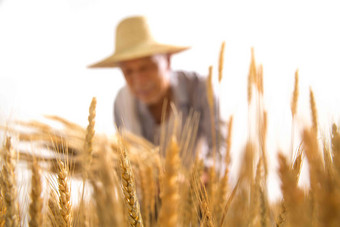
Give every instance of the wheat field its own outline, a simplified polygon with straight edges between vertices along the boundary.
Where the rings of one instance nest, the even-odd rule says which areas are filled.
[[[198,155],[188,157],[188,150],[192,150],[198,116],[194,114],[186,121],[185,128],[179,128],[183,119],[177,118],[172,135],[164,133],[163,144],[156,146],[141,138],[126,131],[119,130],[112,136],[95,133],[96,97],[91,100],[88,116],[88,127],[84,128],[59,116],[46,116],[46,121],[16,121],[0,128],[4,135],[1,147],[0,204],[0,226],[186,226],[340,226],[340,132],[336,123],[330,122],[333,130],[329,133],[329,139],[320,139],[317,109],[313,90],[310,88],[310,100],[311,126],[307,126],[300,132],[301,138],[300,145],[289,158],[284,151],[278,151],[277,159],[279,164],[278,172],[282,197],[279,201],[273,202],[269,200],[267,183],[269,171],[268,164],[268,151],[266,147],[268,114],[263,105],[263,67],[256,64],[253,49],[248,77],[248,105],[254,105],[255,121],[249,123],[256,133],[249,137],[242,152],[241,166],[236,183],[230,184],[230,148],[233,141],[233,115],[226,123],[223,160],[216,158],[217,143],[213,148],[215,161],[223,163],[223,171],[218,171],[214,166],[206,169]],[[297,69],[295,76],[295,84],[291,99],[292,125],[296,116],[299,92],[299,74]],[[308,164],[309,188],[303,188],[298,184],[303,163]],[[210,111],[214,111],[213,94],[211,81],[212,73],[211,68],[207,86]],[[17,178],[18,172],[24,169],[29,173],[28,185],[21,185]],[[220,82],[223,74],[224,42],[221,47],[220,60],[218,69]],[[79,182],[75,188],[73,182]]]

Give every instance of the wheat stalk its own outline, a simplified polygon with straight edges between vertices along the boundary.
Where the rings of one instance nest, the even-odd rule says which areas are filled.
[[[196,174],[194,175],[192,180],[191,180],[194,193],[195,194],[195,198],[199,205],[200,211],[202,213],[202,217],[200,221],[201,223],[200,227],[201,226],[213,227],[214,225],[215,220],[213,218],[210,208],[210,202],[207,193],[203,184]]]
[[[216,193],[217,187],[216,181],[217,181],[216,171],[215,166],[216,168],[216,155],[217,151],[216,136],[216,131],[214,113],[215,113],[214,108],[215,103],[214,102],[214,95],[212,77],[213,72],[213,68],[211,65],[209,68],[209,72],[206,86],[207,88],[207,94],[210,113],[211,130],[212,148],[212,152],[213,164],[208,170],[209,177],[209,181],[207,191],[208,197],[212,199],[215,197],[211,196]],[[214,207],[212,207],[214,203],[215,202],[211,201],[210,206],[212,206],[208,209],[212,209]]]
[[[223,177],[220,180],[218,185],[217,194],[217,199],[214,200],[214,205],[213,205],[217,223],[220,223],[223,215],[223,207],[226,202],[227,198],[228,188],[229,190],[229,184],[228,182],[229,178],[228,174],[229,174],[230,154],[231,145],[232,137],[233,117],[234,116],[230,116],[229,120],[228,129],[226,140],[226,151],[224,163],[225,165],[225,169]]]
[[[231,203],[233,200],[238,189],[240,181],[238,181],[231,193],[224,207],[221,219],[220,220],[220,225],[218,226],[222,227],[224,223],[225,218],[231,205]]]

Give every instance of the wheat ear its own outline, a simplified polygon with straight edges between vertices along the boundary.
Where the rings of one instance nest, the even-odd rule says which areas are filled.
[[[250,202],[249,206],[250,208],[249,221],[250,223],[254,223],[254,220],[256,220],[258,213],[259,215],[260,202],[259,204],[260,195],[259,197],[260,190],[260,186],[262,178],[262,176],[263,168],[262,170],[263,161],[261,157],[258,161],[256,168],[255,179],[253,183],[250,186],[251,191],[250,192]]]
[[[224,61],[224,55],[225,45],[225,41],[223,41],[221,45],[219,57],[218,73],[218,79],[219,83],[221,82],[223,77]]]
[[[299,92],[299,73],[298,68],[295,72],[295,77],[294,88],[291,100],[291,112],[292,116],[291,131],[291,144],[290,153],[291,159],[293,158],[294,154],[294,146],[295,132],[294,134],[295,128],[295,117],[297,112],[297,108]]]
[[[70,198],[71,194],[70,193],[68,174],[68,170],[65,164],[60,160],[57,161],[58,173],[58,179],[59,199],[60,213],[65,227],[69,227],[73,224],[72,223],[71,203]]]
[[[3,177],[2,172],[0,172],[0,227],[2,227],[6,224],[5,223],[6,207],[4,195],[3,188],[4,188]]]
[[[296,183],[297,185],[298,183],[300,174],[302,165],[303,158],[302,154],[303,156],[301,145],[298,150],[297,156],[296,157],[293,163],[292,169],[294,177],[295,177]]]
[[[305,153],[308,161],[309,169],[310,185],[310,189],[309,193],[311,198],[312,217],[312,221],[316,222],[320,220],[327,221],[323,217],[327,216],[329,217],[332,211],[328,212],[323,212],[329,209],[328,205],[323,202],[327,200],[333,196],[332,187],[332,183],[326,174],[324,167],[324,161],[321,155],[317,138],[317,131],[315,131],[315,127],[311,129],[304,129],[302,135],[303,142],[305,146]]]
[[[140,207],[136,192],[135,181],[134,176],[130,162],[127,156],[127,151],[125,145],[122,144],[120,147],[120,151],[121,153],[120,157],[122,182],[122,186],[123,192],[125,199],[125,204],[127,205],[128,211],[128,218],[129,224],[131,227],[138,226],[143,226],[142,215],[141,217]]]
[[[93,146],[93,142],[95,131],[94,129],[95,125],[96,108],[96,104],[97,102],[95,97],[93,97],[89,108],[88,125],[86,129],[86,132],[84,144],[83,157],[84,159],[82,163],[83,164],[82,175],[83,181],[81,199],[80,201],[80,213],[85,213],[81,210],[84,209],[84,200],[85,186],[86,180],[88,177],[88,172],[90,168],[92,160]],[[76,217],[75,222],[78,222],[79,217],[77,214]]]
[[[297,226],[303,226],[304,223],[310,223],[305,215],[303,208],[304,202],[304,197],[303,193],[297,186],[296,179],[289,166],[286,157],[280,152],[278,153],[279,169],[279,176],[281,180],[281,190],[283,195],[285,206],[287,210],[287,214],[288,222],[287,224],[293,224]]]
[[[228,166],[230,162],[230,154],[232,139],[233,120],[233,116],[230,116],[229,119],[228,131],[226,132],[228,132],[226,140],[226,148],[225,161],[225,165]]]
[[[242,167],[239,176],[240,174],[240,180],[243,181],[245,180],[247,182],[251,185],[252,185],[254,172],[254,157],[255,147],[253,143],[249,141],[248,141],[245,147],[245,148],[242,159],[243,159],[244,167],[243,169]]]
[[[3,193],[1,189],[0,190],[0,227],[6,226],[5,225],[5,221],[6,209]],[[0,185],[2,189],[3,185],[2,182],[2,177],[0,174]]]
[[[294,118],[296,114],[297,110],[297,106],[299,93],[299,70],[297,69],[295,73],[295,80],[293,94],[291,102],[291,108],[292,118]]]
[[[325,165],[325,170],[328,176],[328,177],[332,177],[332,178],[334,177],[333,168],[331,157],[330,148],[329,144],[324,140],[323,141],[323,154]]]
[[[260,187],[259,189],[260,203],[260,210],[261,222],[261,226],[264,227],[268,226],[269,214],[269,208],[267,198],[267,196],[264,189]]]
[[[161,226],[169,227],[178,225],[178,219],[179,197],[178,179],[180,159],[179,154],[179,147],[176,138],[173,134],[169,145],[166,152],[165,167],[165,171],[161,183],[161,195],[162,205],[160,211],[159,222]]]
[[[251,48],[251,62],[249,67],[248,80],[248,105],[250,105],[252,97],[252,87],[255,81],[256,71],[256,65],[255,61],[254,48]]]
[[[4,181],[3,171],[0,171],[0,227],[6,226],[5,225],[6,209],[5,194],[4,196],[5,191],[4,190],[5,186]],[[2,161],[3,157],[2,158],[3,154],[2,149],[1,147],[0,154],[0,161]]]
[[[338,177],[340,178],[340,135],[337,128],[337,125],[333,123],[332,128],[331,140],[331,144],[333,156],[333,165]]]
[[[87,177],[88,172],[87,174],[88,169],[91,164],[92,159],[93,147],[93,142],[95,131],[94,129],[95,125],[96,108],[96,104],[97,102],[95,97],[94,97],[91,102],[89,110],[88,123],[87,129],[86,130],[86,134],[84,146],[85,158],[84,162],[85,166],[84,174],[83,179],[86,179]]]
[[[280,208],[276,223],[276,226],[278,227],[285,226],[286,220],[286,206],[283,200],[282,202],[281,200],[280,204]]]
[[[31,202],[29,207],[29,211],[30,217],[29,226],[33,227],[37,227],[42,226],[42,220],[43,222],[42,215],[42,208],[43,204],[42,193],[41,170],[39,164],[35,159],[32,164],[31,193]]]
[[[314,96],[313,90],[310,87],[310,105],[312,118],[313,126],[313,130],[314,130],[316,134],[318,130],[318,118],[317,109]]]
[[[201,176],[201,172],[203,169],[203,164],[202,160],[201,160],[196,157],[193,164],[191,168],[187,174],[188,174],[187,180],[185,182],[183,191],[181,190],[183,196],[181,198],[181,208],[180,213],[183,215],[180,215],[181,221],[180,226],[191,226],[196,227],[198,224],[198,219],[196,215],[195,214],[197,208],[197,204],[195,203],[194,194],[193,184],[194,182],[194,176]]]
[[[317,138],[315,129],[313,128],[312,130],[304,129],[302,135],[303,140],[305,147],[305,151],[304,149],[309,164],[310,176],[310,180],[312,190],[321,190],[320,186],[320,180],[321,182],[325,179],[324,173],[325,175],[323,164],[323,160],[320,153]],[[316,193],[319,191],[315,191]]]
[[[48,217],[50,221],[50,225],[54,227],[55,226],[62,227],[60,226],[65,226],[65,222],[63,220],[60,212],[60,208],[58,202],[58,198],[56,193],[52,187],[52,191],[50,192],[50,196],[48,202],[49,211],[48,213]]]
[[[210,208],[210,203],[205,187],[197,175],[194,175],[192,180],[192,185],[195,196],[195,198],[199,205],[200,211],[202,213],[201,226],[213,227],[215,222],[212,215]]]
[[[15,164],[13,158],[13,152],[11,142],[11,138],[7,136],[4,151],[4,163],[2,171],[3,181],[3,189],[6,207],[5,224],[5,226],[19,226],[20,219],[19,214],[19,207],[17,199],[17,193],[15,173]]]
[[[258,66],[256,72],[256,87],[258,91],[259,94],[262,95],[263,95],[264,90],[263,85],[263,66],[262,64]]]
[[[267,152],[266,145],[267,133],[268,121],[267,112],[265,111],[263,111],[263,119],[260,132],[260,140],[261,148],[262,154],[261,152],[264,170],[264,180],[266,181],[268,174],[268,169]]]

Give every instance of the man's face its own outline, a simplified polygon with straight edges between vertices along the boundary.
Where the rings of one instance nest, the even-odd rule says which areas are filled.
[[[158,102],[164,97],[169,87],[169,77],[170,63],[168,55],[155,55],[153,56],[140,58],[121,62],[119,64],[128,86],[135,97],[136,97],[141,101],[148,105],[156,104]]]

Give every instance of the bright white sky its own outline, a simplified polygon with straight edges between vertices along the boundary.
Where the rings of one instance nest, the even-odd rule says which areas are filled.
[[[111,54],[114,47],[114,30],[119,20],[129,15],[142,14],[149,16],[159,39],[173,43],[192,45],[192,49],[173,57],[173,69],[194,70],[203,74],[208,72],[209,65],[217,66],[217,59],[221,42],[226,40],[225,59],[225,73],[223,82],[220,86],[222,113],[226,119],[232,114],[235,118],[233,144],[234,149],[237,153],[246,136],[247,120],[246,82],[250,57],[250,48],[254,46],[257,63],[262,63],[264,68],[265,104],[269,117],[269,131],[268,144],[269,150],[289,149],[291,127],[290,101],[293,88],[295,69],[300,68],[300,91],[297,128],[309,124],[309,87],[313,88],[318,108],[321,128],[327,130],[332,121],[339,122],[340,102],[339,82],[340,70],[340,13],[340,7],[337,1],[198,1],[182,1],[178,0],[166,1],[152,1],[130,0],[121,1],[99,0],[0,0],[0,124],[18,118],[30,118],[46,114],[58,115],[80,124],[86,126],[89,106],[93,96],[97,97],[97,107],[96,130],[100,132],[113,133],[112,104],[117,91],[125,83],[119,69],[89,69],[85,67]],[[277,157],[273,153],[272,160]]]

